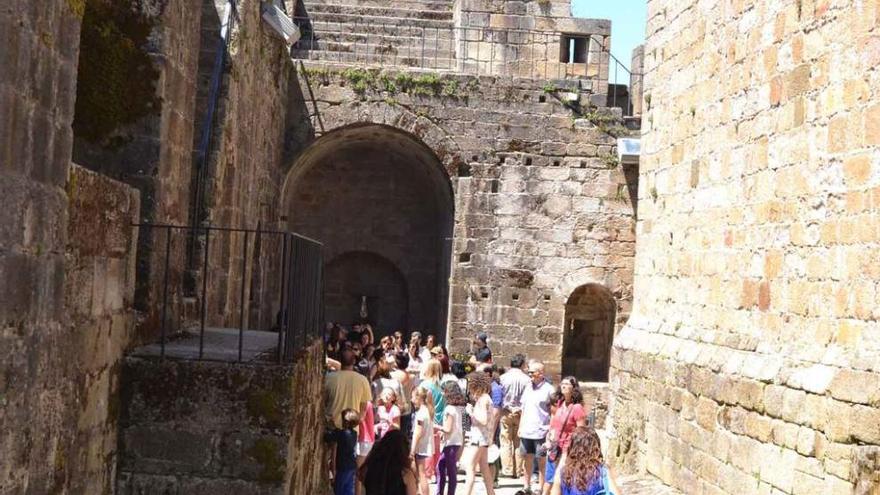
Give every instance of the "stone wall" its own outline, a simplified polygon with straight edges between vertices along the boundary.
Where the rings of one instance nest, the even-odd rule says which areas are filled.
[[[115,477],[117,442],[116,430],[119,408],[119,361],[133,340],[135,325],[133,302],[135,282],[135,250],[138,231],[129,226],[139,219],[139,195],[133,188],[73,164],[68,181],[69,215],[66,257],[65,292],[66,323],[69,328],[63,337],[63,347],[68,356],[52,366],[64,371],[66,386],[72,387],[76,406],[72,408],[77,422],[65,426],[74,436],[62,466],[55,476],[65,476],[69,493],[111,493]]]
[[[321,493],[326,481],[318,459],[322,459],[323,411],[323,348],[321,343],[314,343],[300,354],[294,366],[284,366],[258,362],[240,363],[182,361],[129,357],[124,361],[120,426],[120,459],[117,492],[121,495],[141,493],[196,494],[292,494]]]
[[[77,2],[56,0],[39,3],[5,3],[0,10],[0,109],[0,195],[3,206],[0,213],[0,322],[0,410],[0,494],[47,493],[52,486],[65,486],[67,458],[73,435],[69,427],[76,417],[73,389],[64,385],[65,374],[56,365],[69,355],[65,345],[64,260],[67,232],[67,199],[64,188],[69,164],[72,137],[70,127],[74,111],[75,75],[81,11]]]
[[[445,168],[454,189],[455,213],[451,250],[451,301],[447,340],[453,351],[467,351],[473,332],[487,330],[493,350],[501,360],[519,351],[547,361],[553,374],[559,371],[565,301],[577,287],[591,282],[604,286],[615,297],[620,322],[629,314],[634,243],[633,206],[626,174],[616,161],[614,134],[620,132],[615,116],[585,105],[592,93],[573,82],[567,89],[544,90],[542,82],[501,78],[445,77],[434,82],[430,73],[404,73],[395,85],[413,84],[407,91],[384,84],[397,78],[397,73],[345,71],[331,66],[309,65],[308,71],[299,74],[302,88],[307,88],[302,76],[307,76],[315,100],[303,97],[302,121],[290,123],[295,126],[311,125],[320,134],[355,124],[380,124],[404,131],[427,146]],[[299,162],[294,163],[285,194],[287,202],[294,182]],[[295,149],[303,149],[311,142],[307,139]]]
[[[457,70],[468,73],[501,75],[541,79],[582,78],[592,80],[595,94],[606,94],[608,81],[611,21],[603,19],[572,18],[570,0],[505,1],[477,0],[457,0],[454,5]],[[571,38],[579,38],[575,51],[583,52],[575,57],[576,64],[570,58]]]
[[[645,99],[634,311],[615,343],[612,410],[618,462],[642,468],[689,493],[877,493],[880,469],[880,361],[878,224],[880,88],[880,5],[876,2],[793,1],[713,2],[650,0],[645,55]]]
[[[185,225],[189,223],[191,155],[201,8],[199,4],[182,0],[136,2],[130,1],[82,0],[84,15],[81,47],[77,72],[77,99],[74,126],[74,162],[131,185],[140,191],[142,200],[142,221]],[[164,235],[159,230],[141,229],[138,253],[138,308],[145,314],[140,326],[143,340],[155,336],[160,325],[161,296],[164,259]],[[171,301],[176,304],[183,287],[186,241],[184,236],[175,236],[172,242],[172,261],[169,266]]]
[[[201,219],[215,226],[254,229],[275,229],[279,228],[277,207],[283,175],[283,157],[289,74],[292,66],[283,42],[265,26],[260,17],[260,1],[247,0],[236,4],[239,17],[230,38],[228,59],[217,106],[208,158],[203,206],[206,217]],[[210,324],[223,326],[238,325],[240,289],[244,279],[246,301],[253,299],[254,314],[246,308],[246,319],[251,321],[251,328],[268,328],[275,319],[277,289],[271,276],[280,266],[280,247],[276,237],[264,237],[259,248],[261,264],[254,264],[255,236],[249,238],[247,273],[243,275],[240,266],[244,251],[243,234],[217,235],[210,243],[208,319]],[[206,39],[206,43],[216,44],[218,39]],[[205,46],[208,52],[217,47]]]

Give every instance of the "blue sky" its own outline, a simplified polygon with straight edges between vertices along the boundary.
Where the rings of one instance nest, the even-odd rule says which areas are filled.
[[[644,41],[646,18],[646,0],[571,0],[573,16],[579,17],[611,19],[612,23],[611,41],[612,45],[612,54],[616,57],[629,69],[631,62],[631,54],[633,49]]]

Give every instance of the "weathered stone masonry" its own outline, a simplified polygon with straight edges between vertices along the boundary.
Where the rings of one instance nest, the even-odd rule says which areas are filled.
[[[612,448],[620,462],[636,464],[688,493],[875,493],[880,483],[880,328],[878,324],[880,167],[878,163],[880,103],[880,5],[876,2],[790,1],[742,2],[651,1],[645,53],[645,100],[634,306],[629,322],[615,341],[612,380],[615,400],[611,411],[617,438]]]
[[[382,125],[405,131],[431,148],[451,178],[456,207],[452,235],[449,342],[454,351],[467,350],[474,331],[485,330],[492,336],[499,359],[523,351],[547,361],[554,373],[559,371],[565,302],[577,287],[593,282],[607,288],[619,306],[618,316],[623,322],[629,309],[631,264],[634,251],[633,212],[626,175],[615,159],[615,140],[604,127],[586,118],[581,118],[533,81],[502,78],[450,76],[437,82],[437,92],[385,91],[380,71],[356,73],[314,63],[299,78],[308,77],[315,101],[303,101],[302,105],[315,105],[327,136],[318,138],[313,146],[318,146],[335,131],[355,125]],[[328,222],[311,225],[296,218],[297,207],[287,206],[289,226],[321,240],[326,235],[319,229]],[[308,194],[332,199],[336,183],[330,179],[321,189],[307,188]],[[295,205],[296,179],[296,175],[286,184],[287,205]],[[333,226],[346,220],[344,212],[336,210]],[[456,89],[442,96],[443,80]],[[368,78],[367,88],[357,87],[357,80]],[[383,79],[395,80],[396,72],[388,71]],[[410,78],[424,77],[416,71]]]

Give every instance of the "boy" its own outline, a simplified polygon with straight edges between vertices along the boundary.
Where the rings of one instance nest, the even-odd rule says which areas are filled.
[[[334,474],[334,495],[354,495],[355,491],[356,469],[356,458],[355,449],[358,439],[357,427],[360,422],[359,414],[352,409],[348,408],[342,411],[342,429],[331,429],[325,435],[326,442],[334,444],[334,454],[331,469]]]

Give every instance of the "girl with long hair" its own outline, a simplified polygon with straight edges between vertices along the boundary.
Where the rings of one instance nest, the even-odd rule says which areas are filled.
[[[614,495],[620,492],[608,468],[604,462],[599,438],[595,430],[590,427],[578,427],[571,436],[569,447],[560,460],[556,473],[551,495]]]
[[[417,495],[417,485],[416,476],[412,469],[407,454],[405,436],[398,430],[390,430],[377,442],[358,471],[358,478],[363,483],[365,490],[365,495]]]
[[[571,436],[576,428],[586,426],[587,412],[583,404],[583,396],[577,379],[571,375],[562,379],[555,395],[556,399],[555,406],[545,444],[547,455],[545,478],[546,482],[543,489],[543,495],[549,495],[552,486],[557,464],[569,445]]]
[[[448,480],[448,495],[455,495],[457,480],[458,460],[463,444],[464,437],[463,430],[463,411],[467,403],[466,399],[456,381],[442,383],[443,394],[446,400],[446,406],[444,412],[444,418],[442,426],[435,426],[442,435],[441,445],[442,451],[438,461],[437,469],[438,473],[437,495],[443,495]]]
[[[493,475],[488,462],[488,447],[493,442],[490,436],[492,419],[491,383],[491,377],[485,372],[475,372],[468,375],[468,393],[475,404],[467,406],[471,417],[470,442],[474,448],[474,452],[466,466],[466,481],[464,491],[464,495],[471,495],[475,481],[476,471],[479,467],[487,495],[494,495]]]
[[[434,453],[433,436],[433,427],[434,407],[428,391],[420,387],[413,390],[411,399],[413,407],[416,411],[414,420],[412,441],[410,449],[410,456],[416,467],[420,495],[428,495],[428,479],[427,466]]]
[[[444,395],[440,386],[440,380],[442,376],[442,366],[439,360],[433,358],[426,361],[423,366],[421,373],[421,380],[419,387],[427,390],[430,394],[429,399],[433,402],[434,412],[434,424],[438,426],[442,425],[446,404]],[[439,431],[432,430],[432,439],[434,448],[432,457],[426,465],[426,470],[428,477],[433,477],[435,473],[435,469],[439,460],[440,452],[440,438]]]

